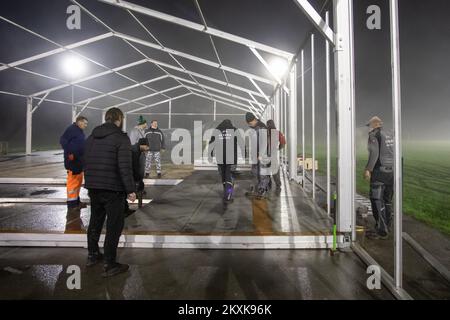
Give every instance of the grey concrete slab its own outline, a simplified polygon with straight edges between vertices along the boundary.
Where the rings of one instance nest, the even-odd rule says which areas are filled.
[[[261,250],[255,251],[239,250],[119,249],[119,260],[132,266],[129,272],[110,279],[101,279],[101,265],[88,270],[84,266],[87,250],[60,248],[0,248],[0,299],[393,299],[385,287],[380,290],[369,290],[366,286],[367,275],[363,263],[352,253],[343,253],[333,256],[322,250]],[[81,290],[68,290],[66,284],[69,274],[65,273],[69,265],[79,265],[81,270]]]
[[[154,200],[126,220],[125,233],[131,234],[154,233],[200,233],[204,234],[221,233],[233,234],[263,232],[270,234],[276,233],[315,234],[330,234],[332,222],[321,209],[312,202],[298,185],[285,179],[281,192],[272,191],[266,200],[253,200],[246,197],[244,192],[251,186],[251,177],[249,173],[242,173],[237,178],[233,204],[224,205],[222,199],[222,188],[217,171],[199,171],[192,174],[177,186],[167,187],[146,187],[147,197]],[[90,208],[83,209],[77,217],[75,212],[68,214],[65,205],[19,204],[0,204],[0,231],[47,232],[85,232],[90,216]],[[65,187],[56,187],[9,185],[0,185],[0,192],[3,197],[65,198]],[[87,191],[82,189],[81,197],[87,197]]]

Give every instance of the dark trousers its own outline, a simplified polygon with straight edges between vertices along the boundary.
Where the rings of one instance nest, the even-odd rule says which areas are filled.
[[[392,209],[393,187],[393,177],[392,173],[383,173],[376,170],[373,171],[370,186],[370,199],[372,207],[373,216],[375,220],[376,224],[376,229],[377,233],[384,236],[388,234],[390,225],[392,221]]]
[[[275,183],[277,188],[280,188],[281,187],[280,170],[282,169],[279,169],[276,173],[272,175],[272,179],[273,179]],[[272,185],[272,181],[270,181],[270,188]]]
[[[98,244],[103,226],[106,218],[106,233],[104,245],[104,256],[106,264],[114,264],[116,261],[117,246],[124,226],[124,216],[126,194],[122,192],[118,192],[103,190],[89,190],[89,196],[91,200],[91,213],[87,236],[88,240],[88,250],[89,254],[95,254],[99,252],[99,248]]]
[[[224,185],[228,183],[231,184],[233,184],[233,179],[231,169],[232,169],[232,165],[230,164],[218,164],[218,169],[221,176],[222,182]]]

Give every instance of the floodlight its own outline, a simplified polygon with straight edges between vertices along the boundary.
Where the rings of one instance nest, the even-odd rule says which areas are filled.
[[[68,56],[64,58],[62,65],[63,69],[66,74],[72,78],[74,78],[78,77],[83,74],[86,68],[86,67],[83,61],[79,58],[75,56]]]
[[[279,79],[283,78],[288,68],[288,64],[286,60],[279,58],[273,58],[273,59],[269,61],[269,68],[270,72],[274,75]]]

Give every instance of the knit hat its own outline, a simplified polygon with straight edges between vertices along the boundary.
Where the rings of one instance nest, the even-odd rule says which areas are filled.
[[[138,125],[142,125],[147,123],[147,122],[142,115],[140,115],[137,121],[138,123]]]
[[[246,122],[248,123],[256,119],[255,115],[253,113],[249,112],[247,112],[245,116]]]
[[[381,125],[383,124],[382,120],[377,116],[375,116],[371,118],[366,124],[366,126],[370,126],[375,123]]]

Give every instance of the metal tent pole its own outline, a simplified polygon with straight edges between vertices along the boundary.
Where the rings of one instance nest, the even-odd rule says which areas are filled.
[[[171,129],[172,127],[172,100],[169,100],[169,108],[168,123],[168,128]]]
[[[314,58],[315,54],[314,45],[314,33],[311,36],[311,83],[312,89],[311,96],[312,128],[312,198],[315,199],[316,195],[316,168],[315,163],[316,159],[315,146],[315,71]]]
[[[338,137],[337,200],[337,216],[336,223],[338,232],[349,233],[354,229],[352,218],[354,215],[355,161],[355,151],[354,146],[355,142],[354,131],[354,83],[353,64],[354,60],[353,37],[353,28],[351,4],[352,0],[333,0],[334,14],[334,28],[336,35],[336,46],[334,51],[336,95],[336,100],[338,119],[337,125]]]
[[[402,165],[402,149],[401,104],[401,86],[400,63],[399,25],[398,16],[398,0],[390,0],[391,50],[392,85],[393,114],[394,126],[394,179],[395,201],[395,232],[394,236],[395,250],[395,272],[394,277],[396,288],[402,288],[402,279],[403,273],[402,258]]]
[[[301,112],[302,122],[302,164],[303,162],[302,169],[302,186],[305,187],[305,83],[304,78],[305,74],[304,67],[304,52],[302,49],[301,54],[301,70],[302,78],[301,82],[302,92],[302,108]]]
[[[327,163],[326,164],[327,180],[326,185],[327,183],[326,191],[327,189],[327,199],[326,203],[327,207],[327,214],[330,215],[331,213],[331,169],[330,146],[330,113],[331,99],[330,94],[331,96],[330,89],[330,46],[329,42],[325,40],[326,67],[326,159]],[[325,16],[326,24],[329,25],[329,12],[327,11]]]
[[[297,171],[298,167],[297,154],[297,64],[295,63],[290,71],[289,88],[290,95],[289,96],[289,163],[290,179],[297,181]]]
[[[33,106],[32,108],[33,98],[31,97],[27,97],[26,118],[26,153],[27,155],[31,155],[32,151],[32,112]]]

